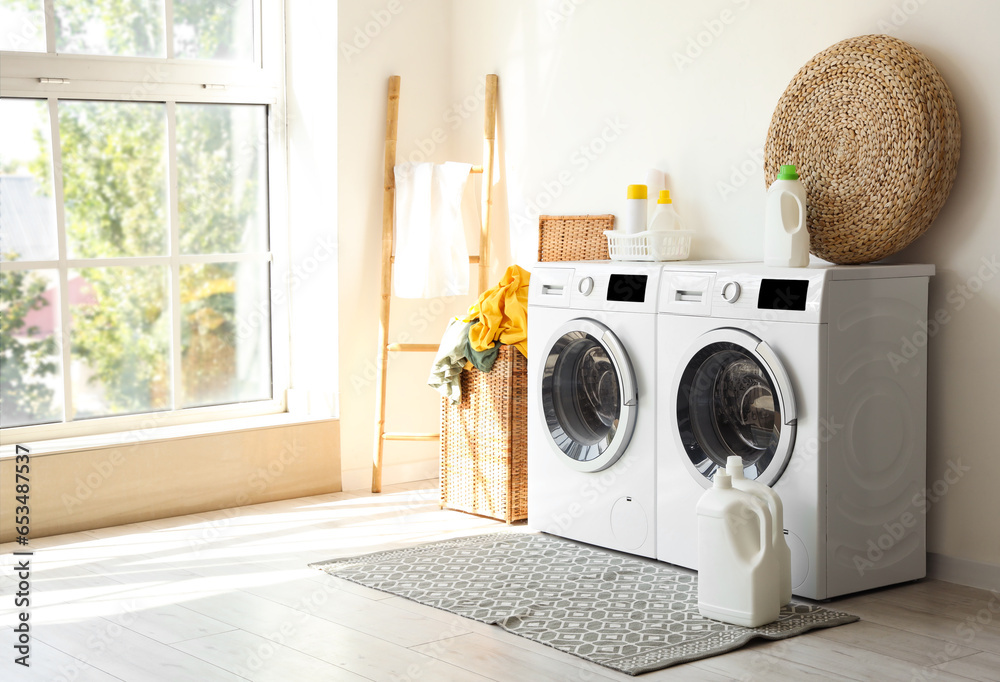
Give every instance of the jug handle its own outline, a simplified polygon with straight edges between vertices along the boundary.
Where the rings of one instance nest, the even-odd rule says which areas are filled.
[[[770,513],[764,503],[753,497],[750,501],[750,505],[759,520],[760,536],[760,549],[753,559],[753,567],[756,568],[763,560],[768,548],[772,543],[772,521]]]
[[[805,213],[805,208],[801,199],[793,192],[787,192],[793,197],[796,202],[798,210],[799,219],[796,230],[787,234],[795,234],[805,227],[806,218]]]
[[[768,510],[771,514],[772,532],[773,533],[772,544],[777,545],[777,540],[783,536],[783,528],[778,527],[775,521],[779,515],[783,517],[783,513],[780,514],[777,512],[782,511],[782,503],[780,499],[776,497],[768,499],[767,506]]]

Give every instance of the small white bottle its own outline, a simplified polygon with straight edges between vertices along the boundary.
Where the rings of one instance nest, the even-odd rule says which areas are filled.
[[[647,216],[652,215],[656,208],[656,199],[658,198],[660,191],[666,187],[666,181],[665,174],[661,171],[657,169],[651,169],[647,171],[646,180],[648,201],[647,204]]]
[[[647,220],[647,186],[640,184],[628,185],[626,207],[622,222],[622,230],[627,234],[634,234],[646,230]]]
[[[806,213],[807,207],[805,190],[794,165],[782,165],[779,174],[768,190],[765,206],[764,260],[766,265],[784,267],[806,267],[809,263],[809,236],[806,224]]]
[[[730,476],[722,469],[715,474],[713,487],[705,491],[697,505],[699,575],[698,580],[698,611],[705,617],[747,627],[757,627],[774,621],[779,617],[778,567],[771,539],[771,518],[766,506],[751,494],[733,488]]]
[[[752,494],[767,506],[772,518],[772,535],[771,540],[779,567],[779,607],[791,602],[792,593],[791,580],[791,554],[785,538],[783,524],[783,507],[780,497],[772,488],[757,481],[745,478],[743,460],[738,456],[730,456],[727,460],[726,470],[731,478],[733,488]]]
[[[672,203],[669,190],[660,190],[656,208],[650,221],[648,229],[654,231],[678,230],[683,229],[678,215]]]

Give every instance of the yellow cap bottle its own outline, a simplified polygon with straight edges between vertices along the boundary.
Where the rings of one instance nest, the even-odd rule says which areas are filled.
[[[679,217],[672,203],[669,190],[661,190],[657,202],[656,208],[650,221],[649,229],[654,231],[677,230],[682,229]]]
[[[647,186],[642,184],[633,184],[628,186],[627,193],[627,199],[647,199]]]
[[[622,221],[622,230],[627,234],[634,234],[646,230],[647,208],[647,186],[643,184],[628,185],[626,207]]]

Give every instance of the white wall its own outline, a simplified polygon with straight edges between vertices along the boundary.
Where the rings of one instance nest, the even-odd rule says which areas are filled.
[[[350,412],[351,376],[373,361],[377,306],[378,236],[385,77],[394,72],[404,75],[400,153],[440,124],[442,108],[472,92],[482,73],[499,73],[503,172],[498,232],[509,223],[512,246],[495,249],[495,272],[514,261],[529,266],[534,259],[537,214],[619,213],[626,184],[642,181],[651,166],[666,172],[679,214],[700,232],[692,258],[760,258],[764,186],[760,157],[774,105],[797,70],[816,53],[843,38],[870,33],[890,33],[913,44],[935,62],[954,93],[963,125],[963,154],[953,195],[928,233],[894,260],[932,262],[939,270],[931,285],[931,312],[942,308],[951,319],[930,342],[929,482],[949,489],[929,511],[929,550],[957,559],[1000,566],[1000,536],[982,531],[1000,516],[1000,497],[991,490],[1000,478],[995,426],[1000,420],[994,386],[1000,385],[1000,364],[994,355],[1000,333],[1000,277],[981,263],[997,255],[1000,202],[997,198],[1000,94],[995,86],[1000,50],[993,34],[1000,21],[1000,5],[989,0],[850,0],[820,3],[739,0],[695,2],[567,0],[441,1],[430,3],[403,2],[404,11],[351,63],[340,62],[341,223],[342,275],[342,327],[358,337],[341,342],[345,487],[353,481],[348,469],[368,465],[374,397],[363,388]],[[475,159],[481,146],[480,111],[447,139],[448,158]],[[390,420],[406,420],[413,404],[434,401],[415,369],[410,383],[395,387]],[[339,39],[344,42],[380,2],[341,2]],[[433,447],[417,454],[412,449],[388,457],[423,471],[413,456],[426,457],[427,471],[434,471]],[[945,479],[950,463],[970,468],[959,478]],[[982,288],[966,302],[956,286]]]
[[[337,151],[337,131],[330,113],[337,111],[336,73],[329,55],[330,36],[336,33],[337,13],[335,3],[314,3],[303,0],[287,0],[286,5],[286,118],[281,122],[287,129],[289,175],[288,198],[290,268],[288,284],[291,317],[289,406],[291,411],[318,414],[335,414],[335,396],[337,392],[338,300],[333,294],[338,288],[338,267],[336,192],[338,174]]]
[[[446,118],[452,104],[452,12],[449,0],[355,0],[339,3],[338,64],[339,209],[340,289],[340,385],[342,432],[341,445],[344,489],[369,487],[375,414],[374,382],[378,323],[382,211],[383,147],[385,128],[387,83],[389,75],[401,75],[397,160],[460,160],[453,154],[455,133]],[[437,432],[440,406],[435,392],[426,385],[432,354],[391,354],[387,406],[387,427],[390,431]],[[458,300],[392,300],[390,342],[438,342],[448,317],[462,313],[474,299]],[[384,482],[437,477],[437,442],[390,442],[386,444]],[[464,159],[474,163],[482,152],[478,144]]]

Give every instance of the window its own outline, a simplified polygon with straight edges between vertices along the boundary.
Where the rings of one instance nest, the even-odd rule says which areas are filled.
[[[0,0],[0,245],[0,424],[8,437],[29,440],[282,411],[288,379],[285,267],[284,182],[282,2],[268,0],[29,0]]]

